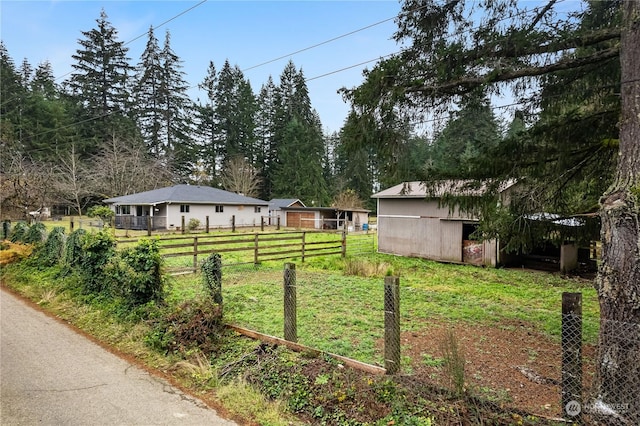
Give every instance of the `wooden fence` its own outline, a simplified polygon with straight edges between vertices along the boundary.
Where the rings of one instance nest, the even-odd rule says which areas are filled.
[[[201,261],[212,253],[218,253],[222,255],[224,266],[247,264],[253,264],[257,265],[265,261],[281,260],[297,258],[304,262],[306,258],[317,256],[340,255],[344,257],[347,252],[347,234],[343,232],[309,231],[295,231],[293,232],[228,234],[217,235],[199,234],[188,236],[171,236],[158,238],[161,254],[167,261],[167,268],[169,273],[174,274],[197,272]],[[363,246],[370,246],[369,252],[374,252],[374,235],[363,235],[361,239],[350,235],[349,239],[358,253],[363,253]],[[139,239],[118,239],[118,245],[124,245],[136,243]]]

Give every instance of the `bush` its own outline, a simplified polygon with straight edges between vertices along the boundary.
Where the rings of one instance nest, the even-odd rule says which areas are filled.
[[[88,217],[92,218],[96,217],[101,219],[106,223],[110,223],[111,219],[116,215],[109,207],[105,206],[94,206],[89,208],[87,212]]]
[[[162,273],[162,266],[163,260],[160,254],[157,241],[141,240],[135,247],[127,248],[111,258],[105,267],[104,274],[108,286],[113,294],[123,297],[129,305],[135,306],[145,304],[152,301],[159,302],[163,300],[164,294],[164,281]]]
[[[44,242],[47,236],[46,226],[42,222],[37,222],[30,226],[29,225],[25,237],[24,242],[28,244],[32,244],[36,245]]]
[[[81,259],[82,247],[82,241],[84,237],[87,232],[83,229],[78,229],[70,234],[66,241],[65,247],[63,255],[63,261],[65,272],[70,272],[71,270],[79,265]]]
[[[15,243],[18,242],[26,242],[26,236],[29,230],[29,226],[24,222],[18,222],[14,227],[11,232],[9,238],[10,241]]]
[[[79,256],[79,260],[77,266],[82,277],[84,290],[89,293],[101,293],[105,288],[105,280],[104,267],[115,254],[115,241],[111,234],[104,231],[94,233],[87,233],[82,236]]]
[[[62,227],[55,227],[49,234],[44,244],[38,252],[38,259],[43,266],[53,266],[58,263],[59,263],[63,256],[65,245],[65,229]]]
[[[193,231],[199,228],[200,226],[200,220],[196,218],[191,218],[188,223],[187,227],[189,231]]]
[[[10,263],[16,262],[29,257],[33,250],[33,245],[16,242],[5,241],[0,244],[0,266],[6,265]]]

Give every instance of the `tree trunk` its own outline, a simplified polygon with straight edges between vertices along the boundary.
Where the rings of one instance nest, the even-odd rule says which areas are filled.
[[[601,320],[596,393],[591,409],[596,417],[607,423],[640,425],[640,1],[628,0],[623,3],[623,32],[621,42],[621,113],[619,154],[615,181],[602,198],[600,211],[601,219],[602,260],[596,283],[601,309]]]

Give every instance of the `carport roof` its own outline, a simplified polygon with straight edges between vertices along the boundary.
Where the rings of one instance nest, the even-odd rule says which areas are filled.
[[[239,205],[269,205],[266,201],[207,186],[189,185],[177,185],[128,195],[126,195],[103,200],[106,204],[129,205],[154,205],[166,203],[195,204],[216,204]]]

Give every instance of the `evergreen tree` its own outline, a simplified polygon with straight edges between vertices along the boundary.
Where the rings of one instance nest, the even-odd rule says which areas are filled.
[[[117,40],[117,31],[107,19],[106,13],[103,9],[97,21],[97,28],[82,32],[83,38],[79,40],[80,47],[72,57],[76,61],[72,65],[74,71],[71,75],[68,85],[70,92],[83,108],[83,117],[77,117],[78,122],[87,121],[82,128],[82,135],[89,138],[95,137],[104,142],[115,134],[131,131],[131,124],[126,115],[129,111],[130,101],[128,87],[128,79],[132,69],[128,62],[127,49],[122,42]]]
[[[164,154],[163,140],[163,109],[161,91],[164,74],[163,65],[161,61],[161,51],[152,26],[148,32],[148,40],[140,61],[136,69],[137,73],[137,79],[135,87],[136,111],[137,122],[142,136],[151,154],[159,158]]]
[[[273,190],[273,179],[277,162],[277,145],[275,137],[277,106],[277,88],[271,76],[269,76],[267,82],[262,86],[257,99],[256,124],[255,132],[256,136],[256,143],[258,147],[258,155],[256,159],[256,166],[260,167],[262,171],[262,182],[260,194],[263,199],[272,199],[271,195]]]
[[[215,89],[217,85],[218,77],[214,63],[210,61],[205,78],[199,88],[206,90],[206,103],[198,105],[197,110],[197,132],[200,139],[200,165],[203,176],[202,182],[207,182],[213,186],[216,186],[218,176],[216,164],[217,153],[219,148],[217,144],[217,124],[214,111],[215,101]]]
[[[466,100],[460,111],[454,115],[442,131],[435,138],[431,151],[429,168],[427,173],[432,176],[438,176],[438,179],[455,179],[475,177],[482,178],[473,174],[485,172],[485,167],[475,167],[474,162],[481,161],[480,156],[485,154],[496,146],[501,137],[499,125],[486,97],[469,96]]]
[[[164,133],[165,140],[164,145],[165,153],[172,162],[175,172],[186,180],[194,168],[196,161],[195,157],[196,149],[193,140],[193,120],[191,119],[194,108],[192,102],[188,96],[187,92],[189,85],[184,79],[185,74],[182,70],[181,61],[171,48],[170,43],[170,34],[167,30],[163,48],[160,55],[163,72],[160,87],[160,94]]]
[[[242,71],[236,66],[232,68],[227,60],[219,73],[215,94],[215,104],[214,115],[217,125],[219,164],[224,164],[238,155],[247,159],[252,163],[255,159],[255,150],[254,145],[255,141],[254,122],[256,110],[256,100],[249,82],[245,80]]]

